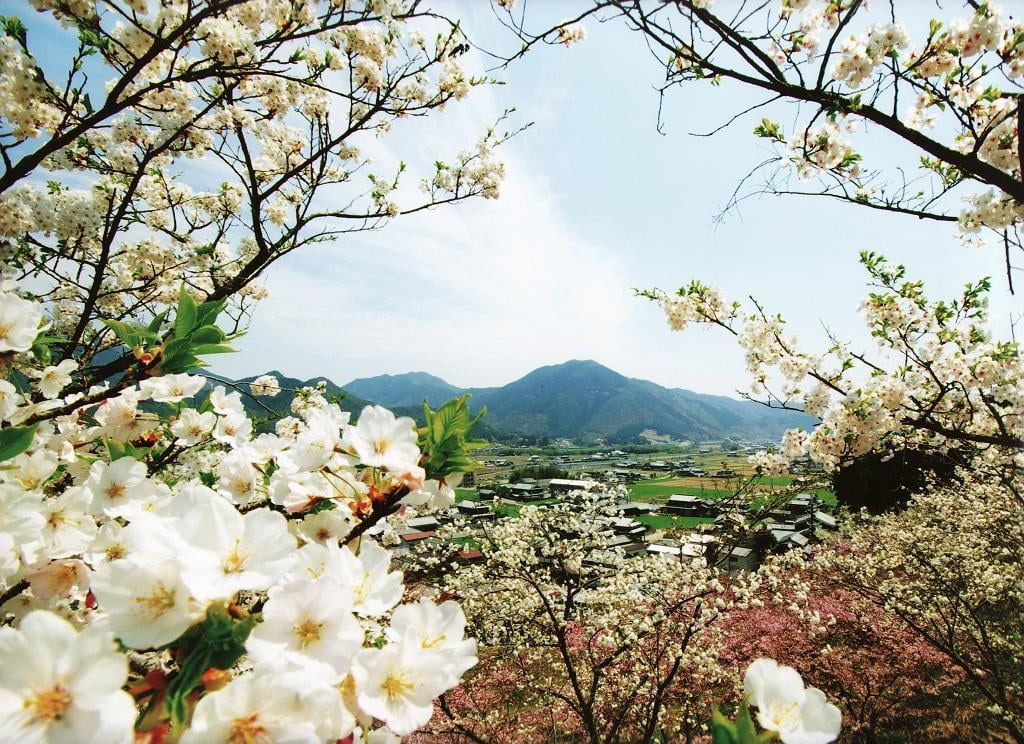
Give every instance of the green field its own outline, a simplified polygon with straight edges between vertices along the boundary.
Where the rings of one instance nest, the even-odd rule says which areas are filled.
[[[718,489],[705,489],[694,487],[675,485],[668,483],[672,478],[667,477],[656,479],[636,482],[630,486],[630,500],[643,501],[653,500],[658,501],[664,501],[674,494],[687,494],[712,498],[722,498],[732,495],[733,491]]]
[[[674,494],[684,494],[713,499],[727,498],[733,495],[734,491],[726,489],[703,488],[690,486],[674,485],[672,476],[636,482],[630,486],[630,501],[664,501]],[[836,498],[834,492],[826,489],[812,489],[812,492],[819,496],[828,507],[836,506]],[[762,479],[759,483],[769,487],[787,485],[792,480],[785,477],[767,478]]]

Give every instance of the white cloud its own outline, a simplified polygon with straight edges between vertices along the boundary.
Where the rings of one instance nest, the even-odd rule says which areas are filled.
[[[633,300],[619,259],[608,247],[579,238],[560,216],[557,193],[511,152],[506,152],[507,178],[500,201],[475,201],[397,220],[383,230],[346,239],[283,263],[268,272],[271,297],[260,308],[251,334],[242,344],[243,352],[230,361],[232,369],[254,373],[275,365],[300,376],[324,374],[340,382],[358,376],[423,368],[465,385],[502,384],[537,366],[574,357],[611,356],[626,342]]]

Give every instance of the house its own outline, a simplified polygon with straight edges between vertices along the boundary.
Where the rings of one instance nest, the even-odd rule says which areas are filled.
[[[714,524],[720,528],[740,528],[745,529],[748,524],[747,517],[741,512],[737,510],[732,510],[727,512],[724,512],[715,517]]]
[[[628,483],[632,483],[640,479],[640,474],[627,469],[617,469],[612,471],[615,477],[621,482]]]
[[[815,511],[812,518],[822,527],[832,530],[837,529],[837,521],[835,517],[823,511]]]
[[[716,536],[712,534],[699,532],[693,532],[680,540],[681,551],[683,556],[696,559],[704,559],[710,563],[718,551],[718,540]]]
[[[438,529],[439,523],[435,516],[423,516],[412,518],[406,523],[409,530],[415,532],[432,531]]]
[[[476,494],[476,500],[481,502],[488,501],[494,501],[497,495],[496,491],[494,489],[486,488],[480,488]]]
[[[521,482],[508,487],[509,493],[508,497],[517,500],[531,500],[543,498],[545,494],[543,488],[535,482],[531,483],[527,482]]]
[[[691,494],[672,494],[661,509],[662,513],[686,516],[706,517],[716,515],[720,509],[712,502]]]
[[[810,493],[800,493],[789,501],[784,508],[792,514],[811,514],[820,509],[823,504],[822,500],[816,494]]]
[[[432,531],[419,531],[417,532],[407,532],[400,535],[400,543],[393,549],[399,553],[408,553],[414,545],[425,545],[431,542],[436,542],[436,532]]]
[[[734,547],[727,558],[726,568],[730,571],[738,571],[742,570],[753,571],[757,569],[759,565],[759,560],[757,554],[752,548],[742,547]]]
[[[548,484],[548,488],[551,494],[558,494],[567,493],[573,491],[577,491],[586,490],[589,484],[587,481],[566,479],[551,479]]]
[[[656,543],[647,545],[648,554],[658,554],[670,556],[680,556],[682,551],[680,546],[673,546]]]
[[[796,548],[804,548],[811,542],[811,535],[806,531],[796,531],[788,529],[778,529],[776,525],[769,525],[769,535],[771,543],[771,552],[780,553]]]
[[[610,519],[611,527],[615,534],[628,536],[635,540],[642,541],[647,530],[646,525],[627,517],[619,517]]]
[[[625,557],[635,557],[647,553],[647,543],[642,541],[633,540],[628,536],[623,535],[616,538],[612,541],[608,543],[607,547],[617,549],[622,551]]]
[[[716,471],[710,476],[713,478],[730,478],[737,477],[738,473],[734,470],[729,468],[722,468]]]
[[[466,565],[483,561],[484,557],[480,549],[469,548],[459,551],[456,557],[459,563]]]
[[[659,460],[655,460],[657,461],[652,461],[647,464],[645,468],[652,470],[670,470],[671,466],[667,462]]]
[[[465,500],[457,504],[458,513],[462,516],[474,518],[492,514],[490,508],[485,505],[476,502],[472,500]]]
[[[617,504],[614,508],[622,517],[633,517],[653,512],[657,509],[656,505],[643,502],[631,502],[623,504]]]

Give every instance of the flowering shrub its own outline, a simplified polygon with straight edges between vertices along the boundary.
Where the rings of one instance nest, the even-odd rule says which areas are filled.
[[[960,672],[975,694],[983,730],[1005,734],[1016,740],[1024,739],[1024,713],[1020,671],[1024,666],[1024,542],[1020,480],[1002,481],[983,471],[959,474],[963,482],[938,485],[914,497],[905,512],[872,518],[852,534],[847,545],[820,553],[809,565],[824,580],[853,593],[870,604],[899,618],[907,629],[945,657]]]
[[[803,677],[843,707],[845,733],[867,739],[887,735],[915,736],[947,717],[939,714],[953,688],[963,682],[963,676],[949,658],[905,626],[897,615],[838,585],[829,572],[789,555],[775,571],[788,577],[798,577],[797,585],[779,584],[773,589],[766,582],[762,605],[735,609],[719,623],[722,662],[730,668],[741,668],[762,656],[800,669]],[[976,731],[958,731],[956,737],[970,739]]]

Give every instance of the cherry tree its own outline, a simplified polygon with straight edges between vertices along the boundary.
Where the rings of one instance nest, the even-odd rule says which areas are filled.
[[[774,111],[791,104],[792,131],[765,116],[752,129],[771,144],[775,154],[754,171],[768,174],[762,191],[833,198],[863,206],[951,223],[968,243],[988,232],[1005,252],[1008,288],[1012,292],[1024,195],[1018,118],[1024,60],[1024,25],[992,3],[967,3],[960,17],[907,26],[894,4],[871,7],[859,0],[715,3],[708,0],[650,3],[621,0],[581,2],[577,14],[550,28],[531,29],[531,14],[510,0],[496,3],[495,11],[522,46],[504,59],[507,63],[541,44],[568,44],[584,39],[586,24],[620,22],[643,37],[664,74],[661,95],[698,83],[746,88],[764,97],[726,123],[732,125],[759,109]],[[860,308],[876,348],[869,350],[835,337],[823,351],[801,348],[782,318],[754,298],[746,307],[697,280],[673,292],[653,288],[640,293],[661,304],[674,331],[692,324],[710,324],[734,335],[745,353],[752,387],[744,394],[770,406],[803,410],[822,419],[813,432],[790,431],[776,449],[754,458],[766,473],[782,471],[795,459],[810,456],[831,472],[874,450],[886,454],[909,448],[1002,463],[1008,484],[1023,465],[1024,380],[1019,344],[993,336],[987,312],[990,278],[970,279],[962,295],[946,300],[929,299],[911,271],[874,253],[861,254],[872,288]],[[866,162],[857,147],[859,125],[870,125],[874,137],[896,140],[918,156],[919,173],[909,178],[898,165]]]
[[[382,226],[401,215],[475,197],[497,198],[503,171],[492,150],[510,135],[491,129],[462,152],[439,154],[412,194],[402,187],[407,166],[380,166],[362,153],[399,121],[432,115],[490,80],[463,72],[458,59],[467,48],[458,22],[417,2],[294,2],[290,0],[42,1],[34,3],[63,54],[42,56],[33,23],[4,17],[0,39],[0,363],[0,729],[17,739],[78,742],[389,739],[412,732],[430,718],[433,698],[453,687],[476,659],[475,642],[462,637],[463,613],[453,601],[404,600],[403,577],[379,537],[398,514],[450,505],[460,473],[472,468],[466,441],[474,424],[464,398],[425,412],[425,426],[370,405],[354,420],[316,386],[294,391],[290,416],[253,419],[280,386],[270,375],[248,384],[210,384],[200,370],[246,328],[265,290],[256,282],[275,261],[295,251]]]
[[[1021,247],[1019,229],[1024,201],[1019,128],[1024,60],[1024,23],[993,2],[963,2],[963,10],[946,19],[925,21],[907,7],[854,0],[800,0],[717,2],[710,0],[647,3],[636,0],[596,0],[579,3],[576,15],[550,28],[531,28],[531,15],[512,0],[497,1],[498,16],[522,45],[504,59],[515,59],[539,44],[567,44],[584,39],[586,23],[618,21],[643,37],[664,77],[658,88],[663,97],[694,83],[746,88],[757,100],[708,135],[749,118],[760,109],[769,113],[752,127],[754,134],[772,144],[774,154],[755,167],[733,197],[730,206],[755,193],[795,194],[828,198],[923,219],[954,223],[965,242],[976,242],[987,232],[1004,251],[1010,289]],[[909,146],[916,173],[898,163],[867,161],[858,148],[858,131],[870,127],[873,135]],[[784,110],[793,123],[786,126],[772,119]],[[746,188],[756,174],[765,175],[761,184]],[[936,4],[935,12],[947,15],[950,9]]]

